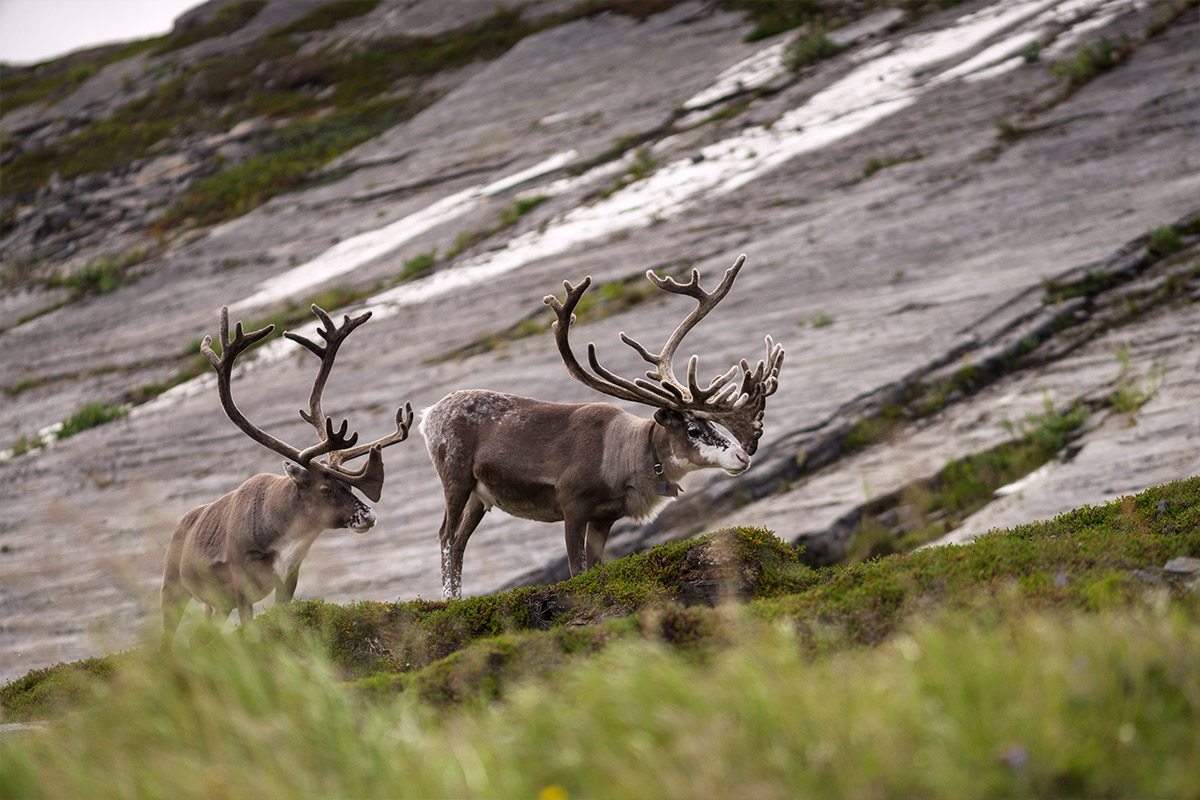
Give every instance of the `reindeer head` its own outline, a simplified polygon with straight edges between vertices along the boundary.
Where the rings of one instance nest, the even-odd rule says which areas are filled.
[[[575,357],[569,343],[569,330],[574,321],[573,311],[591,282],[590,276],[576,286],[565,280],[566,300],[562,303],[553,294],[543,299],[555,312],[558,320],[552,325],[558,348],[569,373],[579,381],[607,395],[657,407],[656,420],[666,428],[676,416],[688,438],[696,443],[697,456],[706,459],[704,466],[718,466],[734,474],[747,468],[761,436],[766,398],[776,391],[785,349],[766,336],[767,355],[752,371],[746,359],[714,378],[703,389],[697,382],[698,355],[689,359],[686,385],[673,372],[672,360],[685,335],[724,298],[745,261],[744,253],[728,271],[717,289],[710,293],[700,288],[698,271],[693,270],[690,281],[685,284],[647,272],[647,279],[665,292],[693,297],[698,305],[679,325],[658,353],[652,353],[621,331],[620,339],[653,366],[643,377],[629,380],[613,373],[598,362],[594,343],[588,343],[588,359],[592,372],[586,371]],[[740,384],[734,381],[741,374]]]
[[[306,520],[325,529],[348,528],[359,534],[365,533],[373,527],[377,520],[376,512],[358,498],[347,483],[316,470],[309,469],[288,461],[284,461],[285,472],[294,485],[298,494],[298,504]]]
[[[219,396],[225,413],[249,437],[288,459],[285,465],[288,475],[306,497],[326,498],[338,524],[328,527],[348,527],[361,533],[374,525],[375,513],[355,498],[349,489],[356,488],[373,501],[379,501],[384,481],[382,448],[405,440],[414,415],[409,403],[396,411],[396,432],[357,447],[358,432],[348,433],[348,419],[335,429],[332,419],[322,413],[322,396],[340,344],[356,328],[370,318],[370,311],[354,319],[346,315],[341,327],[335,326],[327,313],[314,304],[311,308],[325,326],[317,331],[327,344],[319,345],[295,333],[285,333],[286,337],[304,346],[322,360],[310,394],[308,411],[300,410],[300,416],[314,427],[320,441],[302,451],[280,440],[251,423],[234,404],[231,393],[231,379],[234,362],[241,353],[271,334],[274,324],[250,333],[243,333],[241,322],[236,323],[234,337],[229,336],[227,307],[222,307],[220,315],[220,337],[223,351],[220,357],[213,351],[211,337],[204,337],[200,350],[217,371]],[[341,463],[365,454],[368,461],[358,470],[346,469]],[[318,461],[317,456],[327,456],[327,461]]]

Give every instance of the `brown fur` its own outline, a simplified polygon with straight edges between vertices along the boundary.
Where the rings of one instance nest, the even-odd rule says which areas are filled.
[[[187,603],[192,597],[204,604],[210,621],[223,622],[235,607],[243,624],[253,616],[253,604],[275,591],[275,602],[289,603],[295,592],[300,566],[310,547],[324,530],[352,526],[366,530],[374,524],[374,511],[357,499],[346,484],[319,473],[288,464],[288,477],[260,473],[217,500],[190,510],[176,526],[165,558],[162,588],[162,649],[169,649]]]
[[[445,514],[439,535],[442,551],[443,594],[447,599],[460,595],[463,554],[469,537],[492,504],[517,517],[547,522],[564,521],[568,559],[572,576],[600,562],[611,526],[621,517],[650,520],[668,499],[658,493],[660,480],[674,486],[690,471],[715,466],[741,472],[750,462],[738,442],[716,425],[687,413],[660,410],[654,420],[640,418],[607,403],[562,404],[482,390],[466,390],[449,394],[426,412],[420,427],[445,492]],[[651,436],[664,470],[663,476],[655,475]],[[723,452],[726,465],[714,462],[713,451]],[[687,431],[699,432],[699,441]]]

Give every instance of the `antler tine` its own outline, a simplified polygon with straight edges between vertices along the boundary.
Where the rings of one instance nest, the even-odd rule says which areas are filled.
[[[682,387],[682,383],[675,376],[672,365],[673,357],[683,339],[728,293],[746,258],[745,254],[741,254],[726,272],[721,282],[713,292],[706,292],[699,286],[699,272],[693,268],[689,283],[681,284],[669,276],[661,278],[649,269],[645,275],[658,288],[666,292],[688,296],[697,300],[697,306],[680,324],[668,339],[659,354],[653,354],[630,339],[626,343],[634,347],[644,359],[657,368],[647,373],[647,377]],[[692,401],[697,399],[693,394]]]
[[[569,331],[575,320],[573,312],[584,293],[591,284],[591,276],[587,276],[578,286],[573,286],[568,280],[563,282],[566,293],[565,302],[560,302],[555,295],[547,295],[542,301],[555,312],[557,319],[552,328],[560,354],[570,375],[585,385],[609,396],[659,407],[677,408],[679,399],[659,388],[640,382],[633,382],[616,375],[600,365],[596,357],[594,342],[588,345],[589,361],[595,374],[588,372],[579,362],[574,354],[569,341]]]
[[[236,323],[233,339],[228,336],[228,307],[222,306],[220,313],[219,330],[222,348],[220,357],[213,350],[211,336],[205,336],[201,344],[201,352],[212,365],[217,373],[218,393],[223,410],[232,422],[253,440],[289,459],[299,462],[301,455],[299,450],[269,434],[249,421],[237,407],[232,398],[231,387],[232,370],[237,357],[248,348],[270,335],[274,329],[273,325],[245,334],[240,321]]]
[[[368,311],[356,318],[345,315],[342,326],[335,326],[329,315],[316,304],[312,304],[311,309],[325,327],[318,327],[318,333],[326,342],[325,346],[316,343],[299,334],[290,331],[283,333],[285,337],[300,344],[320,358],[322,362],[310,392],[308,411],[300,410],[300,417],[313,426],[323,442],[326,438],[325,415],[322,408],[322,396],[338,350],[342,342],[352,331],[370,318],[372,312]]]
[[[351,433],[347,437],[348,421],[344,419],[338,429],[334,430],[332,418],[326,416],[323,434],[320,442],[302,451],[300,455],[300,464],[307,467],[315,457],[354,446],[358,439],[357,431]]]
[[[395,418],[396,426],[396,431],[369,443],[353,447],[354,442],[350,442],[347,447],[338,449],[330,458],[330,465],[336,467],[346,461],[351,460],[369,452],[374,447],[383,448],[404,441],[407,437],[414,417],[410,402],[406,402],[404,406],[397,409]]]
[[[746,258],[742,253],[728,270],[715,291],[707,292],[699,285],[699,273],[694,269],[688,283],[681,283],[669,276],[661,278],[649,269],[645,275],[655,286],[667,292],[692,297],[698,304],[678,326],[658,353],[654,353],[622,331],[619,338],[654,368],[645,372],[645,377],[630,381],[603,367],[597,359],[594,344],[588,344],[588,359],[592,372],[584,370],[569,345],[569,329],[574,320],[573,311],[591,282],[590,275],[578,287],[565,280],[566,300],[561,302],[552,294],[543,299],[555,311],[557,318],[553,328],[560,353],[570,374],[588,386],[611,396],[659,407],[714,413],[723,413],[741,408],[749,399],[744,387],[740,392],[734,382],[740,368],[736,364],[725,373],[712,378],[706,388],[701,388],[696,377],[698,357],[694,356],[689,360],[687,384],[680,381],[673,372],[672,360],[682,340],[728,293]]]
[[[368,453],[368,461],[359,470],[349,470],[335,465],[328,468],[340,480],[359,490],[373,502],[380,499],[384,482],[384,471],[382,455],[382,448],[406,440],[413,418],[413,412],[410,404],[406,402],[403,408],[397,410],[396,419],[397,428],[396,432],[366,445],[336,453],[331,458],[331,462],[339,462],[365,453]]]

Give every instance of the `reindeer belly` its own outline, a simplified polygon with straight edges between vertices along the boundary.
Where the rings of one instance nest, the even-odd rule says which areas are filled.
[[[495,506],[513,516],[543,522],[557,522],[563,520],[563,515],[558,503],[556,491],[553,485],[530,482],[497,484],[489,485],[482,480],[478,480],[473,490],[477,497],[490,507]]]
[[[251,602],[257,602],[263,599],[275,588],[280,559],[276,553],[264,552],[253,552],[247,553],[242,573],[243,582],[240,588],[245,598]]]

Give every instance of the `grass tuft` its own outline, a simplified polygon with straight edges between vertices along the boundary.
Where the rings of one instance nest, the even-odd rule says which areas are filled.
[[[91,402],[86,404],[72,415],[63,420],[62,427],[56,432],[56,438],[62,440],[88,429],[102,425],[126,415],[126,410],[123,406],[108,404],[100,402]]]
[[[819,28],[808,35],[800,38],[788,46],[783,57],[784,66],[791,72],[798,72],[805,67],[836,55],[841,52],[844,48],[830,40],[823,29]]]

